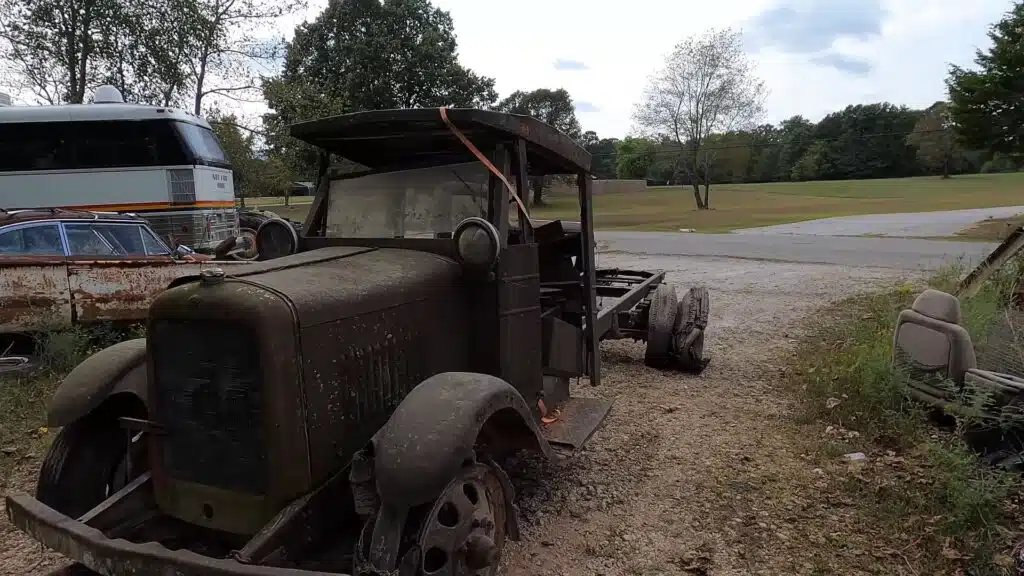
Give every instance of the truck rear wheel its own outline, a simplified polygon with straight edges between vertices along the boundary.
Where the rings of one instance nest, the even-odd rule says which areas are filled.
[[[99,504],[146,471],[145,441],[139,434],[129,438],[128,432],[120,428],[116,413],[108,408],[101,408],[88,416],[65,427],[57,434],[42,464],[36,490],[36,498],[53,509],[72,518],[78,518]]]
[[[678,309],[678,298],[673,286],[665,283],[658,285],[651,296],[648,314],[648,331],[645,355],[645,365],[654,368],[666,368],[672,360],[672,343]]]

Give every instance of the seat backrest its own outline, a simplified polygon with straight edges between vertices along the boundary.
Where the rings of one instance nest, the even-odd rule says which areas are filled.
[[[947,293],[929,289],[917,297],[911,308],[900,313],[894,335],[894,366],[911,370],[917,375],[938,375],[961,384],[968,369],[976,368],[976,359],[970,335],[960,324],[961,318],[960,304],[957,298]]]

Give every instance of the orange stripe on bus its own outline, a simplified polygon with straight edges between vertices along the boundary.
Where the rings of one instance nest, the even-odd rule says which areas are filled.
[[[119,212],[128,212],[136,210],[170,209],[181,210],[185,210],[197,208],[234,208],[236,203],[229,201],[198,201],[190,204],[151,203],[113,204],[79,205],[63,206],[62,209],[71,210],[85,210]]]

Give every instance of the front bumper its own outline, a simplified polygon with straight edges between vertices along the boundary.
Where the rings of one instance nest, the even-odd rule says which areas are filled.
[[[336,573],[332,573],[243,564],[234,560],[207,557],[187,550],[171,550],[155,542],[139,544],[120,539],[108,539],[102,532],[58,512],[27,495],[19,494],[6,497],[6,509],[9,522],[44,545],[104,576],[340,576]]]

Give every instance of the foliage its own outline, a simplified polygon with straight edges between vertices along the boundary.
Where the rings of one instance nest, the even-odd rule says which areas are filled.
[[[952,65],[946,82],[950,100],[950,115],[962,142],[969,148],[978,148],[1016,156],[1024,154],[1024,110],[1020,96],[1024,78],[1024,3],[1018,0],[1009,12],[990,28],[988,35],[993,44],[987,51],[977,50],[975,60],[978,70],[970,70]]]
[[[926,109],[915,125],[912,133],[907,138],[907,144],[917,149],[916,156],[922,167],[926,170],[933,173],[939,173],[944,177],[949,177],[951,170],[955,169],[954,163],[962,158],[963,150],[955,140],[949,117],[948,103],[939,101]]]
[[[285,58],[281,75],[264,83],[263,93],[272,112],[264,116],[270,151],[293,170],[297,179],[313,179],[316,155],[309,147],[291,138],[286,131],[289,124],[318,117],[360,110],[419,107],[456,106],[491,107],[497,99],[493,79],[480,76],[459,64],[452,19],[447,12],[434,7],[426,0],[331,0],[316,19],[297,26],[293,40],[285,44]]]
[[[5,40],[3,57],[9,62],[20,83],[40,101],[50,104],[84,103],[90,90],[103,83],[114,84],[130,102],[183,106],[200,115],[206,98],[215,95],[237,100],[256,88],[257,69],[275,56],[277,42],[256,37],[256,30],[303,6],[302,0],[275,1],[265,0],[167,0],[159,2],[128,2],[124,0],[84,0],[73,2],[22,0],[0,0],[0,8],[7,17],[0,21],[0,37]]]
[[[616,174],[619,179],[645,179],[654,162],[656,149],[655,144],[646,139],[627,137],[616,144]]]
[[[914,534],[916,554],[928,573],[934,573],[948,560],[967,560],[977,574],[993,568],[994,555],[1002,544],[1002,528],[1012,521],[1004,512],[1003,506],[1014,485],[1012,477],[983,467],[956,435],[936,434],[923,409],[905,397],[902,382],[891,371],[892,337],[898,312],[909,306],[918,290],[908,284],[888,292],[846,300],[829,309],[820,325],[813,326],[801,343],[793,383],[804,397],[803,416],[810,422],[825,421],[834,438],[828,449],[833,455],[862,450],[876,463],[869,477],[855,475],[845,486],[868,510],[870,524],[899,526],[904,532]],[[985,334],[999,309],[1008,305],[1005,278],[996,278],[975,297],[962,303],[965,325],[975,338]],[[932,286],[949,291],[961,274],[959,269],[948,269],[931,280]]]
[[[588,152],[592,155],[591,172],[597,179],[616,179],[617,144],[621,141],[616,138],[599,138],[594,131],[586,131],[581,139],[581,143]]]
[[[538,89],[530,91],[516,91],[498,103],[496,109],[501,111],[529,116],[540,120],[554,127],[575,140],[580,141],[583,136],[579,122],[575,114],[575,107],[571,97],[565,89]],[[533,177],[532,179],[533,196],[532,204],[539,205],[543,204],[543,193],[546,183],[544,177]]]
[[[679,147],[680,153],[677,164],[690,181],[698,209],[708,209],[712,164],[716,149],[708,146],[708,140],[714,133],[727,133],[748,128],[763,114],[763,103],[766,93],[765,84],[754,76],[753,65],[745,54],[740,31],[715,30],[691,37],[677,44],[660,71],[652,77],[634,114],[634,121],[643,133],[670,140]],[[699,192],[701,182],[704,186],[704,196]]]

